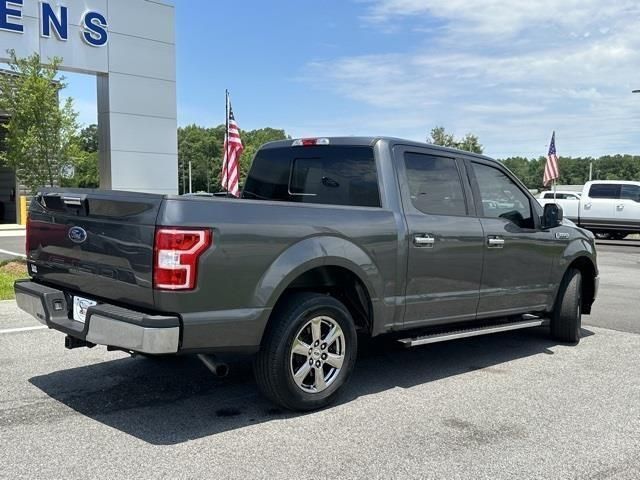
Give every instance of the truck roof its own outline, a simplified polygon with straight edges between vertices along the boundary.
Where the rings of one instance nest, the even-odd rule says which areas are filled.
[[[588,182],[584,185],[601,184],[615,184],[636,185],[640,185],[640,182],[636,181],[626,180],[593,180]]]
[[[496,160],[486,156],[470,152],[447,147],[440,146],[423,142],[393,137],[383,136],[362,136],[340,137],[328,137],[319,136],[315,137],[305,137],[308,138],[317,138],[328,139],[330,145],[353,146],[374,146],[377,142],[382,141],[387,142],[390,146],[403,145],[421,147],[427,147],[431,149],[453,154],[461,154],[495,162]],[[300,139],[289,139],[270,142],[263,145],[260,149],[281,148],[291,147],[293,142]]]

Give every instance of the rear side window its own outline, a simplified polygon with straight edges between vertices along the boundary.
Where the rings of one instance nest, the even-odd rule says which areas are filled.
[[[640,202],[640,186],[636,185],[623,184],[621,188],[621,199],[626,199],[631,200],[636,202]]]
[[[373,151],[371,147],[314,146],[312,147],[292,147],[260,150],[257,154],[243,190],[243,198],[321,204],[369,207],[381,207],[377,173]]]
[[[612,199],[619,199],[621,191],[621,184],[592,184],[589,191],[589,197],[593,198]]]
[[[465,198],[459,172],[454,159],[430,155],[407,152],[404,159],[411,200],[415,208],[426,214],[447,215],[467,215]]]

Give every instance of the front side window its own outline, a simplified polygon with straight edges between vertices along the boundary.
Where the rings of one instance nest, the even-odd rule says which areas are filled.
[[[619,184],[592,184],[589,191],[589,197],[593,198],[612,199],[620,199],[621,185]]]
[[[640,202],[640,186],[636,185],[632,185],[624,184],[621,189],[621,199],[626,199],[631,200],[636,202]]]
[[[243,192],[243,198],[319,204],[381,207],[377,171],[372,147],[350,146],[312,146],[310,147],[297,147],[269,148],[259,151],[255,158]]]
[[[473,162],[473,168],[479,189],[484,217],[505,219],[522,228],[534,228],[534,222],[529,199],[525,193],[507,175],[497,168]]]
[[[407,152],[404,157],[410,196],[414,207],[423,213],[439,215],[467,215],[465,198],[459,172],[454,159],[450,158]]]

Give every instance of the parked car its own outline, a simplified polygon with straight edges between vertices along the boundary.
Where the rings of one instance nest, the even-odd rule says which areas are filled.
[[[538,195],[539,203],[543,206],[551,203],[555,203],[561,206],[563,210],[563,217],[571,220],[575,222],[579,216],[579,201],[583,191],[575,191],[559,190],[554,193],[553,191],[543,191]]]
[[[539,197],[539,201],[543,206],[550,203],[556,203],[562,207],[564,215],[581,227],[591,230],[598,238],[621,239],[634,232],[640,232],[640,182],[624,181],[591,181],[585,185],[582,192],[556,192],[556,200],[553,199],[553,192],[543,192]]]
[[[565,223],[556,204],[541,207],[523,185],[498,162],[483,156],[404,140],[385,138],[325,138],[281,141],[264,145],[256,154],[240,199],[55,188],[42,190],[30,204],[27,243],[29,280],[15,283],[18,306],[51,328],[65,333],[67,348],[101,346],[149,355],[197,354],[216,373],[226,373],[225,354],[253,354],[256,382],[269,398],[288,409],[307,410],[323,407],[334,399],[354,369],[359,335],[372,337],[385,334],[409,347],[466,337],[548,325],[555,340],[578,343],[582,314],[589,314],[597,292],[598,274],[593,234]],[[63,227],[68,235],[46,235]]]
[[[582,191],[557,190],[559,191],[544,191],[539,194],[538,198],[548,200],[553,199],[562,200],[566,199],[573,200],[579,200],[582,194]]]

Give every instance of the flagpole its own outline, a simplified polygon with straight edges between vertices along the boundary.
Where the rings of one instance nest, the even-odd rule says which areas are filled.
[[[557,199],[556,197],[557,183],[557,179],[556,177],[553,181],[554,202],[555,203]],[[554,129],[552,136],[552,141],[554,145],[554,151],[555,149],[555,131]],[[558,164],[557,176],[558,175],[559,177],[559,160],[557,160]],[[557,150],[555,153],[557,159]]]
[[[223,161],[223,166],[222,177],[223,179],[228,177],[227,173],[227,169],[229,148],[229,94],[228,89],[225,89],[225,130],[224,149],[225,149]],[[227,184],[222,186],[228,193],[228,180]]]

